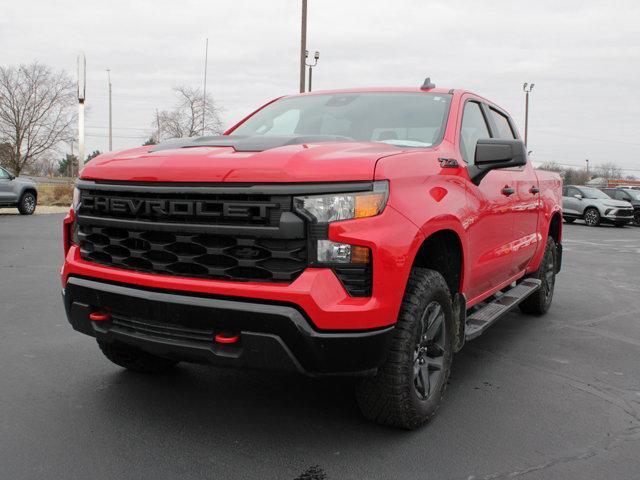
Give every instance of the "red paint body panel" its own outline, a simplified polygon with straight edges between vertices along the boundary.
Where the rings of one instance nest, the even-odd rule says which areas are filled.
[[[395,323],[409,275],[416,255],[425,239],[442,230],[452,231],[458,238],[463,252],[462,291],[471,307],[529,272],[536,270],[540,262],[552,219],[561,214],[561,182],[557,175],[533,170],[530,164],[520,169],[494,170],[477,186],[472,183],[459,149],[461,119],[465,100],[474,99],[492,105],[480,97],[458,90],[452,92],[451,106],[442,143],[430,148],[401,148],[374,142],[326,143],[287,146],[260,152],[237,152],[231,148],[203,147],[149,152],[150,147],[142,147],[118,153],[102,155],[93,160],[80,172],[83,179],[141,182],[284,183],[389,180],[389,200],[383,213],[375,217],[337,222],[330,225],[329,238],[334,241],[370,247],[373,261],[373,291],[371,297],[350,297],[331,269],[309,268],[290,284],[212,280],[142,273],[103,266],[82,260],[77,246],[70,246],[65,224],[65,262],[62,273],[63,288],[70,274],[146,287],[293,303],[303,309],[319,330],[353,330],[379,328]],[[420,89],[348,89],[339,92],[416,92]],[[459,166],[442,168],[439,158],[456,159]],[[500,193],[507,184],[517,191],[508,198]],[[448,94],[449,89],[431,89],[435,93]],[[540,188],[539,194],[532,193],[531,187]],[[66,223],[74,219],[72,211]],[[231,133],[237,125],[225,132]]]

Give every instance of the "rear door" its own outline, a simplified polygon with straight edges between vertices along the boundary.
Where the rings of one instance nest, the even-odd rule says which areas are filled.
[[[513,180],[511,171],[502,169],[489,172],[477,187],[470,181],[467,192],[468,202],[473,214],[468,226],[470,241],[468,258],[470,269],[473,273],[471,282],[465,286],[468,300],[484,295],[489,291],[502,284],[515,274],[513,261],[510,255],[510,245],[513,239],[513,217],[512,202],[509,193]],[[466,96],[462,108],[462,120],[459,129],[459,146],[462,159],[468,164],[473,164],[477,140],[483,138],[492,138],[486,109],[478,98]]]
[[[0,203],[12,203],[17,201],[16,195],[14,191],[14,183],[11,179],[10,174],[4,169],[0,167]]]
[[[511,197],[513,212],[513,242],[511,246],[513,259],[517,266],[517,274],[525,269],[535,254],[541,239],[538,230],[538,225],[540,210],[540,200],[538,180],[533,167],[528,160],[525,166],[507,169],[511,172],[512,182],[511,184],[515,191]],[[517,131],[511,118],[505,112],[494,106],[488,106],[491,130],[494,137],[513,140],[518,138]]]

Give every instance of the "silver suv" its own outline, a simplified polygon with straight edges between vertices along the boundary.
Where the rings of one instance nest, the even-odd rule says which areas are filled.
[[[605,193],[595,188],[580,186],[567,185],[563,187],[563,218],[567,223],[571,223],[578,219],[583,219],[588,226],[596,226],[602,223],[611,223],[617,227],[621,227],[630,222],[633,218],[633,207],[628,201],[615,200]]]
[[[37,205],[37,192],[36,185],[31,179],[16,177],[0,166],[0,207],[17,207],[20,213],[24,215],[30,215],[34,213]]]

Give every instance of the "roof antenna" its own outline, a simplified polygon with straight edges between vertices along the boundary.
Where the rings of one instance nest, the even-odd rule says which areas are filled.
[[[427,77],[421,87],[421,90],[433,89],[437,86],[435,84],[431,82],[430,77]]]

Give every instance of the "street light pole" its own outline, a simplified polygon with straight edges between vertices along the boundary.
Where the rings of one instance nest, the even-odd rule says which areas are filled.
[[[312,90],[312,74],[313,68],[317,65],[319,58],[319,53],[317,50],[314,55],[314,63],[312,64],[305,61],[305,65],[309,67],[309,71],[308,76],[309,74],[308,83],[308,91],[311,92]],[[308,58],[308,51],[306,51],[305,54],[305,59]]]
[[[83,165],[84,161],[84,153],[85,147],[84,143],[85,139],[85,124],[84,119],[86,91],[86,56],[82,52],[78,55],[77,62],[78,71],[77,88],[77,96],[79,104],[78,119],[78,137],[79,149],[78,147],[79,155],[79,166]]]
[[[529,84],[525,82],[523,85],[523,90],[525,93],[525,131],[524,140],[525,146],[527,146],[528,138],[528,127],[529,105],[529,95],[532,90],[534,86],[534,83]]]
[[[300,93],[303,93],[305,90],[305,71],[306,45],[307,23],[307,0],[302,0],[302,7],[301,30],[300,60]]]
[[[205,125],[206,103],[206,98],[207,78],[207,74],[208,52],[208,39],[207,37],[205,47],[205,55],[204,76],[203,99],[202,125],[201,135],[205,135]]]
[[[587,180],[589,180],[590,179],[589,174],[589,159],[584,160],[586,161],[586,168]]]
[[[109,114],[108,112],[109,118],[109,124],[108,122],[109,130],[109,151],[113,151],[112,138],[113,140],[112,131],[112,86],[110,76],[110,69],[107,69],[108,77],[108,100],[109,104],[108,106]]]

